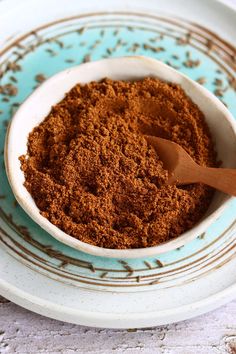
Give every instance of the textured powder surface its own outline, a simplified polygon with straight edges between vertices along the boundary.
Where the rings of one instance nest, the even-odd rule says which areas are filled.
[[[163,82],[153,78],[147,78],[143,80],[132,82],[114,81],[106,78],[100,82],[93,82],[83,86],[78,84],[69,92],[61,102],[54,106],[45,120],[30,133],[28,141],[28,154],[20,158],[25,177],[25,186],[31,194],[43,216],[70,235],[85,242],[102,247],[123,249],[153,246],[176,237],[193,226],[203,215],[208,207],[212,197],[212,189],[200,184],[184,186],[166,185],[168,175],[153,148],[147,144],[143,132],[169,139],[179,144],[201,165],[215,166],[215,155],[211,138],[203,115],[196,105],[188,98],[180,86]]]

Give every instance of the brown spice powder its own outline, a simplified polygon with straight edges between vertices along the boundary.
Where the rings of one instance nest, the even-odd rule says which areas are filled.
[[[70,235],[85,242],[102,247],[122,249],[154,246],[176,237],[193,226],[203,216],[212,198],[212,190],[204,185],[198,184],[179,187],[166,185],[167,173],[152,147],[147,144],[143,132],[167,138],[179,144],[201,165],[216,166],[216,160],[212,140],[203,115],[199,109],[184,92],[179,85],[166,83],[154,78],[147,78],[143,80],[132,82],[114,81],[106,78],[100,82],[93,82],[83,86],[78,84],[67,94],[63,100],[53,107],[46,119],[30,133],[28,141],[28,154],[20,158],[25,177],[25,186],[31,194],[43,216]]]

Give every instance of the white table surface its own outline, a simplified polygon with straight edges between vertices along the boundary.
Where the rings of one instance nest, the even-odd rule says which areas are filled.
[[[120,330],[98,329],[91,328],[65,323],[54,320],[35,314],[12,303],[0,296],[0,354],[11,353],[18,353],[22,354],[35,353],[69,354],[73,353],[108,354],[121,354],[125,353],[130,354],[142,353],[149,354],[236,354],[236,300],[217,310],[190,320],[174,324],[146,329],[130,330]],[[236,0],[226,0],[226,2],[236,4]]]
[[[137,354],[135,353],[149,354],[236,354],[236,301],[230,303],[220,309],[194,319],[170,325],[146,329],[130,330],[120,330],[98,329],[91,328],[65,323],[50,319],[44,317],[30,312],[0,297],[0,354],[11,353],[44,353],[63,354],[80,353],[84,354],[88,353],[93,354]]]

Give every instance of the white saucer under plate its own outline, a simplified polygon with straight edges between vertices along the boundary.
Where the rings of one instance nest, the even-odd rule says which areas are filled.
[[[157,257],[130,260],[108,259],[84,254],[59,243],[35,224],[15,202],[6,178],[4,167],[0,168],[0,294],[20,305],[38,313],[61,320],[90,326],[126,328],[137,327],[148,327],[183,320],[211,310],[236,297],[236,240],[235,236],[236,222],[236,200],[206,232],[184,247]],[[3,149],[7,123],[16,108],[41,81],[59,71],[82,62],[112,56],[139,54],[155,57],[178,69],[198,81],[216,94],[236,116],[235,40],[236,26],[236,11],[221,2],[212,0],[187,1],[181,0],[164,2],[160,0],[144,2],[140,0],[132,1],[105,0],[84,2],[75,0],[34,0],[3,0],[0,4],[0,84],[6,91],[0,94],[0,149]],[[1,167],[4,158],[1,153]],[[24,14],[23,21],[19,13]]]

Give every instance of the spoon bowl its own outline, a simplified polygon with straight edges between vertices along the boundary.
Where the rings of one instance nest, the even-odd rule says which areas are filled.
[[[216,192],[208,211],[199,223],[190,230],[184,233],[177,238],[157,246],[145,248],[121,250],[103,248],[91,245],[74,238],[59,229],[40,214],[39,210],[31,196],[24,186],[24,174],[20,167],[19,156],[27,153],[27,137],[34,127],[44,120],[53,105],[60,101],[71,88],[78,83],[84,84],[93,81],[97,81],[107,77],[116,80],[136,80],[151,76],[163,80],[180,84],[190,98],[197,104],[204,114],[216,144],[218,158],[223,161],[223,167],[236,167],[236,124],[230,113],[222,103],[212,94],[204,88],[184,75],[159,61],[149,58],[137,56],[106,59],[100,61],[83,64],[63,71],[52,77],[46,81],[28,97],[15,114],[9,127],[5,143],[5,162],[7,175],[14,194],[18,202],[34,221],[56,239],[76,249],[98,256],[121,258],[136,258],[157,255],[177,248],[194,239],[207,229],[209,225],[217,219],[233,198],[220,192]]]
[[[212,168],[198,165],[184,149],[178,144],[169,140],[153,136],[146,136],[146,140],[151,144],[162,161],[164,167],[169,173],[168,183],[171,184],[176,183],[177,185],[181,185],[193,183],[203,183],[230,195],[236,196],[236,169]]]

